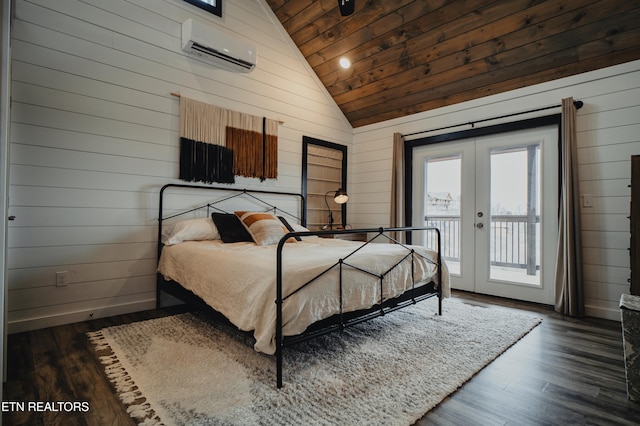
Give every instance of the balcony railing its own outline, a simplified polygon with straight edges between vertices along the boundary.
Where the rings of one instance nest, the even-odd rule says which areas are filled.
[[[540,220],[540,216],[529,217],[525,215],[492,215],[490,227],[491,236],[490,241],[490,257],[491,265],[522,269],[526,269],[528,275],[534,275],[539,268],[537,248],[538,244]],[[460,216],[427,216],[425,220],[425,226],[439,227],[442,238],[442,253],[447,261],[460,261]],[[429,241],[429,246],[435,247],[435,241]]]

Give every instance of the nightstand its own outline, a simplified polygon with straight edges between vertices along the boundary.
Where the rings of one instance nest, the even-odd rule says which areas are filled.
[[[338,239],[353,241],[359,241],[363,242],[367,241],[367,233],[353,233],[349,234],[337,234],[329,237],[332,237]]]

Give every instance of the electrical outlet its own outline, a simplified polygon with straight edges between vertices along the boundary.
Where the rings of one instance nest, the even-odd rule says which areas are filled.
[[[60,272],[56,272],[56,286],[60,287],[67,286],[69,283],[69,272],[67,271],[58,271]]]
[[[593,195],[591,194],[584,194],[583,197],[583,207],[586,208],[592,208],[593,206]]]

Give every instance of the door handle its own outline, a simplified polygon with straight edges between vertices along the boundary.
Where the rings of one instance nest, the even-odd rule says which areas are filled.
[[[476,228],[481,229],[483,229],[484,226],[483,223],[477,223],[476,226]]]

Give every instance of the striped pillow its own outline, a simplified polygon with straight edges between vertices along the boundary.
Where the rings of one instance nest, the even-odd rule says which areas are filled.
[[[277,244],[280,240],[288,231],[279,219],[272,214],[263,212],[256,212],[236,211],[235,214],[240,220],[251,236],[256,244],[263,246]]]

